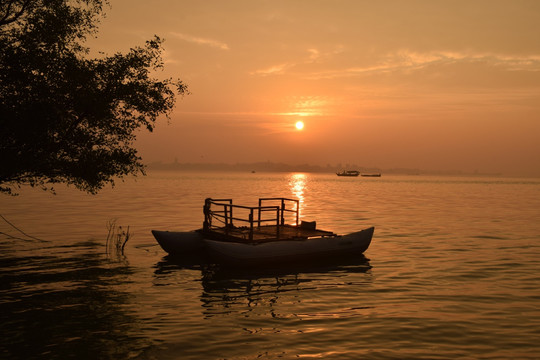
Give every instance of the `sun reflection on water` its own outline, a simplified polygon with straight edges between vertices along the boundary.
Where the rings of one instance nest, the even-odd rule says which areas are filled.
[[[299,218],[302,219],[302,212],[305,199],[305,192],[306,188],[307,178],[306,174],[300,173],[290,174],[289,181],[289,186],[292,194],[294,198],[299,200]]]

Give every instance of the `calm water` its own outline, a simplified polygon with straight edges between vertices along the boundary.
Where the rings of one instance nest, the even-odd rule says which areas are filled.
[[[181,359],[269,359],[280,358],[365,359],[444,359],[463,358],[486,359],[536,359],[540,358],[540,180],[407,176],[384,176],[380,178],[339,178],[331,174],[267,174],[152,172],[148,177],[122,183],[93,197],[62,187],[55,196],[36,190],[24,190],[19,197],[0,196],[0,214],[29,235],[46,241],[30,239],[0,219],[0,304],[0,358]],[[255,205],[259,196],[295,197],[301,200],[301,218],[317,221],[318,227],[344,233],[375,225],[374,241],[362,260],[347,263],[250,271],[238,271],[174,262],[157,246],[150,233],[151,229],[190,230],[201,226],[204,197],[232,197],[238,204]],[[123,255],[106,247],[107,222],[113,219],[133,234]]]

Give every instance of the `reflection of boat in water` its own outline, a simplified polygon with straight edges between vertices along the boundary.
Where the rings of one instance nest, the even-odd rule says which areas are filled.
[[[205,220],[202,229],[188,232],[151,231],[163,250],[174,256],[189,257],[209,255],[213,261],[224,264],[253,266],[297,262],[308,262],[323,259],[361,255],[369,247],[374,231],[373,227],[344,235],[338,235],[329,231],[317,229],[315,222],[299,222],[299,201],[285,198],[261,198],[258,207],[252,207],[233,205],[231,199],[206,199],[204,209]],[[293,217],[294,225],[285,225],[285,219]],[[245,222],[246,226],[236,227],[232,221]],[[295,205],[288,208],[290,204]]]
[[[363,255],[353,257],[321,261],[310,264],[291,263],[286,265],[253,268],[231,267],[220,264],[207,263],[195,266],[189,261],[168,255],[156,264],[154,275],[154,283],[163,286],[171,285],[176,286],[187,281],[200,281],[202,288],[200,299],[204,315],[208,317],[222,316],[224,312],[242,312],[242,317],[259,316],[267,311],[271,316],[276,316],[276,304],[282,303],[290,305],[290,301],[299,301],[306,292],[317,292],[331,284],[343,284],[344,279],[356,291],[360,291],[358,284],[370,281],[371,266],[368,259]]]
[[[360,175],[360,172],[356,170],[344,170],[340,172],[335,173],[338,175],[336,176],[341,176],[356,177]]]
[[[381,177],[381,173],[373,173],[371,174],[361,174],[362,177]]]
[[[285,285],[298,285],[311,282],[315,279],[319,279],[321,274],[340,276],[344,274],[361,274],[368,273],[372,268],[368,259],[363,255],[353,257],[348,257],[340,259],[327,259],[311,264],[293,263],[285,265],[254,268],[231,267],[219,264],[206,263],[195,265],[188,261],[176,257],[168,256],[156,264],[155,277],[171,277],[170,275],[182,270],[200,271],[202,284],[207,293],[238,291],[251,291],[254,284],[263,284],[268,287],[281,287]]]
[[[211,262],[208,258],[196,263],[188,259],[167,255],[155,265],[155,275],[159,276],[180,270],[201,271],[202,281],[211,281],[228,283],[231,280],[241,280],[240,282],[245,280],[272,279],[292,276],[328,273],[365,273],[372,269],[370,261],[365,255],[336,258],[329,258],[311,263],[294,262],[283,265],[270,266],[255,268],[231,267],[224,264],[216,264]]]

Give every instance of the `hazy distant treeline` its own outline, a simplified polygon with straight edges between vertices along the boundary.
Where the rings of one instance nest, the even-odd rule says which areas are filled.
[[[357,170],[363,173],[399,174],[410,175],[500,175],[498,174],[489,174],[467,173],[458,170],[454,171],[438,171],[402,168],[384,169],[373,167],[365,167],[355,164],[340,164],[332,165],[328,164],[325,166],[306,164],[291,164],[268,162],[242,163],[229,164],[225,163],[177,163],[179,162],[169,163],[155,162],[148,165],[149,170],[168,170],[191,171],[229,171],[252,172],[300,172],[323,173],[333,173],[344,170]]]

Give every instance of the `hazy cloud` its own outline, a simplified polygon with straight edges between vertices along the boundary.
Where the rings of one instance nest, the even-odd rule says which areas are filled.
[[[478,63],[482,62],[506,71],[529,71],[536,72],[540,71],[540,55],[520,56],[513,56],[497,54],[481,53],[439,52],[428,52],[424,53],[405,50],[401,50],[387,55],[381,58],[375,63],[371,65],[355,66],[342,69],[337,69],[317,72],[305,75],[311,79],[326,79],[355,76],[366,74],[413,71],[422,69],[431,66],[454,64]]]
[[[179,39],[189,42],[201,45],[210,46],[210,47],[217,48],[223,50],[230,50],[229,46],[225,43],[221,42],[217,40],[199,37],[194,36],[186,34],[174,32],[169,33]]]
[[[266,68],[250,72],[251,75],[255,75],[264,76],[282,74],[286,71],[285,70],[293,66],[292,64],[284,63],[283,63]]]
[[[320,56],[320,51],[314,48],[310,48],[312,49],[308,49],[308,51],[310,54],[309,59],[312,61],[316,61]]]

